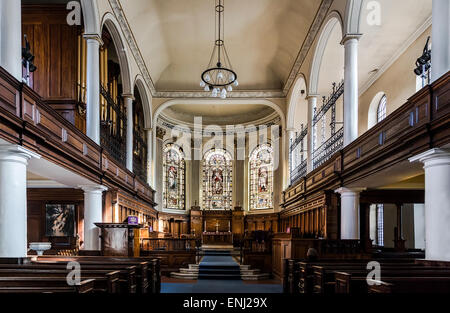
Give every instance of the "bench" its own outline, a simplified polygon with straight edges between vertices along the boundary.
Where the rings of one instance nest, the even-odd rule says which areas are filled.
[[[119,288],[119,293],[136,293],[136,266],[122,265],[100,264],[102,265],[83,265],[81,269],[82,272],[86,270],[88,271],[93,270],[105,270],[110,272],[115,271],[119,271],[119,278],[118,282]],[[66,263],[61,263],[57,264],[53,263],[31,263],[27,264],[0,264],[0,269],[17,269],[21,270],[26,269],[42,269],[47,270],[51,269],[58,270],[62,270],[67,273]]]
[[[62,256],[41,256],[37,258],[37,262],[46,262],[50,261],[53,262],[64,261],[62,262],[76,261],[83,264],[97,264],[101,263],[124,264],[129,264],[136,265],[138,269],[137,273],[138,285],[138,291],[141,293],[160,293],[161,287],[161,263],[158,258],[138,257],[114,257],[92,256],[60,257]]]
[[[119,292],[119,277],[120,273],[119,271],[97,270],[82,270],[80,274],[80,279],[83,280],[90,279],[94,279],[94,292],[107,293],[111,293],[111,294]],[[68,270],[52,269],[23,269],[0,269],[0,277],[50,277],[67,278],[69,272]]]
[[[80,283],[72,286],[68,285],[66,278],[48,277],[0,277],[0,293],[77,293],[82,294],[94,292],[94,279],[89,279],[81,281]]]
[[[344,294],[350,294],[348,293],[356,294],[367,293],[369,287],[367,280],[367,272],[360,272],[357,271],[353,272],[335,272],[335,293]],[[431,267],[426,267],[422,268],[404,268],[393,270],[381,270],[381,276],[382,280],[389,279],[393,279],[399,277],[450,277],[450,269]]]
[[[368,292],[372,294],[375,293],[443,293],[448,294],[450,291],[450,277],[397,277],[393,278],[388,278],[377,282],[379,285],[368,286]]]

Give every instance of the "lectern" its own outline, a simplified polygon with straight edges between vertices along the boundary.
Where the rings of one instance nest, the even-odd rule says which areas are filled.
[[[139,239],[139,229],[144,226],[140,224],[116,223],[95,223],[95,225],[101,229],[101,254],[104,256],[139,256],[140,252]]]

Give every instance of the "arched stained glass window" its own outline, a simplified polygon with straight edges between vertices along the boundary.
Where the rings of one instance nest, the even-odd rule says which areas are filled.
[[[269,209],[273,208],[273,148],[268,144],[258,146],[251,154],[249,162],[250,172],[250,209]]]
[[[172,209],[185,210],[185,165],[184,154],[181,148],[174,144],[171,143],[164,146],[163,163],[163,209]]]
[[[203,161],[203,183],[202,185],[203,189],[202,193],[203,209],[227,210],[232,209],[232,157],[230,153],[223,149],[212,149],[205,153]]]
[[[386,109],[387,99],[385,94],[381,99],[378,106],[377,111],[377,122],[380,122],[386,118]]]

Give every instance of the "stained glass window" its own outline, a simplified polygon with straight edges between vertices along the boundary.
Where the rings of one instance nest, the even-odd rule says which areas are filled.
[[[249,159],[250,177],[250,209],[269,209],[273,208],[273,148],[268,144],[258,146],[251,154]]]
[[[179,146],[170,143],[170,144],[165,145],[163,157],[163,208],[168,209],[174,209],[185,210],[185,165],[184,154],[182,150]]]
[[[212,149],[205,153],[203,161],[203,189],[202,193],[203,209],[227,210],[232,209],[232,158],[230,153],[223,149]]]

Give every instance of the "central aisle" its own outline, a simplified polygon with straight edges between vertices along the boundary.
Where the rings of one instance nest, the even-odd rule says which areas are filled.
[[[282,285],[277,283],[249,282],[245,282],[241,280],[240,271],[240,266],[231,255],[205,255],[202,259],[199,265],[199,274],[197,282],[183,282],[183,279],[173,283],[172,282],[162,283],[161,289],[161,293],[220,293],[224,294],[231,293],[282,293]]]

